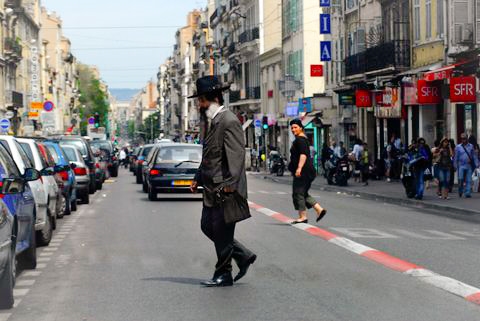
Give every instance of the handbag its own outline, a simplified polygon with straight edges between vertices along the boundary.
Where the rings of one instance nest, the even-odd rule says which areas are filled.
[[[250,210],[247,199],[241,196],[236,190],[231,193],[220,192],[221,198],[222,206],[224,210],[224,218],[226,224],[233,224],[242,221],[251,217]]]
[[[431,171],[430,168],[426,168],[424,172],[424,181],[432,180],[433,176]]]

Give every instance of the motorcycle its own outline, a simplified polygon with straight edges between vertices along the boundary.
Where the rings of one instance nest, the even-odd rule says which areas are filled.
[[[329,185],[346,186],[348,185],[348,180],[351,176],[349,160],[347,154],[341,158],[334,155],[332,155],[329,160],[325,163],[325,177]]]
[[[273,155],[270,161],[270,173],[273,174],[275,173],[278,176],[282,176],[284,175],[285,167],[285,162],[284,158],[279,155]]]

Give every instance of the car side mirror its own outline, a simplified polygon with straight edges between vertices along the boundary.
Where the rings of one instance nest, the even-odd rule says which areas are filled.
[[[55,171],[53,167],[47,167],[43,169],[40,172],[41,176],[53,176],[55,173]]]
[[[12,194],[23,193],[25,189],[25,184],[26,180],[22,178],[6,178],[2,180],[1,193],[1,194],[5,195]]]
[[[33,168],[26,168],[23,177],[24,180],[28,182],[30,181],[34,181],[40,179],[41,175],[39,171]]]

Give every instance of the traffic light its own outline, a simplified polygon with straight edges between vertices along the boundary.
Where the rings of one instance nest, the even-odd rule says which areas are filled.
[[[95,128],[99,128],[100,126],[100,115],[97,113],[95,113],[94,118],[95,122],[94,120],[94,126]]]
[[[268,122],[268,116],[263,116],[262,121],[262,127],[264,130],[268,130],[269,127]]]

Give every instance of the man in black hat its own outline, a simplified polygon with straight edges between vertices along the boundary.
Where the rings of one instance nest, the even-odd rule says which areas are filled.
[[[223,86],[215,76],[207,76],[196,80],[197,94],[188,98],[197,97],[203,123],[209,125],[203,126],[203,152],[201,165],[191,186],[192,192],[196,192],[198,186],[203,186],[203,207],[201,223],[201,228],[205,235],[214,242],[218,261],[217,261],[213,278],[202,282],[204,286],[211,287],[230,286],[246,274],[250,265],[254,263],[257,256],[234,239],[235,223],[226,224],[224,205],[222,201],[222,197],[233,193],[246,200],[247,196],[247,185],[244,160],[245,160],[244,133],[238,118],[230,111],[223,106],[223,101],[222,91],[227,90],[230,86]],[[232,270],[231,261],[233,257],[239,268],[239,273],[232,279]]]

